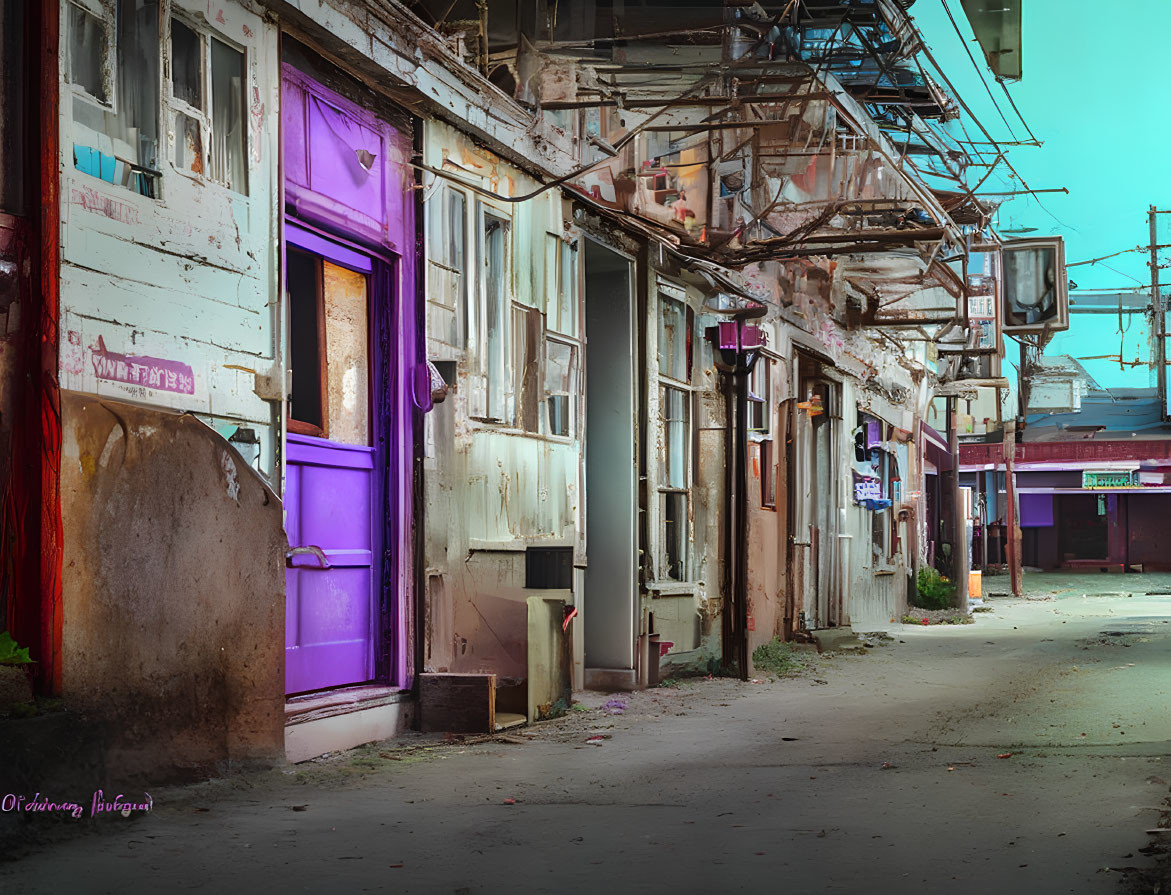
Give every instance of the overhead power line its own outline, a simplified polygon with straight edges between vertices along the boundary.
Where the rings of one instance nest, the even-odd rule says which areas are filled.
[[[1148,251],[1148,247],[1140,246],[1126,249],[1095,258],[1066,264],[1067,268],[1090,264],[1094,264],[1116,256],[1132,252]]]

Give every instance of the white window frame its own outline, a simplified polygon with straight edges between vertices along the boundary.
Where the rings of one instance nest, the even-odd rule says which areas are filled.
[[[573,340],[577,340],[579,326],[578,313],[580,290],[580,265],[576,241],[568,240],[558,234],[546,231],[544,260],[546,285],[546,318],[548,331]],[[562,319],[562,297],[567,285],[572,287],[569,305],[565,310],[566,319]],[[567,274],[565,269],[567,256],[573,260],[573,270]]]
[[[115,0],[100,2],[96,0],[69,0],[61,6],[66,17],[62,31],[65,37],[63,42],[64,68],[71,94],[106,111],[118,114],[117,99],[118,72],[117,67],[117,5]],[[103,101],[72,80],[72,7],[82,10],[97,19],[104,27],[107,38],[104,71],[106,75],[106,90],[109,100]]]
[[[690,522],[694,499],[693,446],[695,427],[695,384],[694,356],[687,371],[687,380],[679,380],[661,372],[659,361],[663,346],[659,345],[656,352],[655,369],[656,398],[658,409],[656,424],[658,435],[655,461],[658,523],[658,543],[656,553],[656,583],[672,586],[684,585],[693,581],[694,569]],[[682,393],[687,414],[686,429],[682,445],[683,453],[684,487],[668,486],[663,479],[661,467],[665,462],[668,436],[665,417],[665,389],[672,389]],[[684,499],[684,508],[682,542],[683,554],[681,578],[674,578],[667,576],[667,525],[665,507],[668,494],[682,494]],[[665,301],[677,302],[682,308],[684,321],[694,330],[695,316],[690,310],[685,289],[669,281],[658,280],[657,288],[655,324],[657,334],[660,330]],[[693,347],[695,333],[690,332]]]
[[[513,428],[514,403],[511,387],[513,374],[511,360],[512,345],[511,330],[513,296],[512,291],[513,260],[512,255],[512,217],[509,212],[480,199],[476,203],[475,258],[476,280],[474,313],[468,315],[469,329],[466,344],[474,351],[472,367],[480,381],[480,390],[483,395],[483,414],[475,413],[479,408],[473,408],[472,416],[486,425],[507,429]],[[500,361],[496,370],[489,369],[491,362],[488,327],[488,259],[486,240],[486,228],[489,217],[500,221],[504,229],[502,292],[500,303]],[[499,375],[498,398],[502,406],[492,407],[493,379]]]
[[[200,184],[215,184],[242,196],[250,196],[251,178],[248,162],[249,146],[247,103],[247,83],[250,59],[248,49],[207,24],[169,4],[167,12],[163,45],[169,49],[164,57],[166,63],[162,75],[164,83],[165,109],[164,129],[168,137],[168,162],[173,171]],[[240,53],[243,58],[244,96],[241,109],[242,115],[241,125],[244,139],[244,179],[243,190],[211,176],[209,172],[211,156],[209,152],[213,131],[212,40],[217,40],[226,47]],[[196,108],[175,96],[174,89],[172,48],[172,23],[176,20],[194,32],[200,40],[200,89],[204,108]],[[203,171],[198,173],[175,164],[175,147],[182,135],[176,132],[175,121],[176,113],[180,113],[199,123]]]
[[[772,357],[762,352],[758,357],[749,376],[748,389],[749,393],[748,398],[750,415],[754,410],[754,406],[760,410],[762,426],[750,426],[747,430],[757,436],[757,440],[771,438],[772,424],[772,368],[774,361]],[[761,393],[757,393],[754,387],[758,387]]]
[[[446,308],[458,311],[467,304],[470,259],[468,233],[470,217],[469,210],[471,206],[467,192],[447,182],[440,181],[433,193],[428,197],[425,208],[427,230],[426,234],[427,260],[431,265],[460,276],[460,286],[453,305],[428,296],[430,300]],[[458,196],[463,202],[463,269],[453,266],[453,260],[447,257],[446,243],[437,241],[429,229],[437,219],[446,225],[444,231],[453,225],[448,216],[448,201],[453,195]],[[466,329],[466,325],[461,325],[461,330]],[[436,250],[443,245],[443,251]]]
[[[545,389],[544,381],[546,357],[546,317],[536,308],[513,299],[509,303],[509,334],[511,367],[508,373],[512,396],[512,418],[508,427],[531,436],[540,434],[544,429],[542,420]],[[536,402],[535,413],[535,428],[525,428],[521,419],[523,411],[522,400],[524,396],[523,382],[524,370],[524,359],[518,356],[519,349],[526,343],[528,332],[527,321],[533,314],[537,315],[538,323],[534,337],[537,343],[534,351],[537,368],[534,373],[535,387],[533,398]],[[524,334],[520,332],[517,325],[518,316],[524,323]]]
[[[582,351],[580,343],[576,340],[546,329],[543,341],[543,368],[541,372],[542,384],[542,430],[551,440],[569,442],[578,436],[579,397],[581,390],[581,363]],[[553,343],[569,347],[571,354],[567,405],[568,431],[565,435],[553,433],[550,416],[549,399],[553,393],[547,388],[547,378],[549,358],[548,346]]]
[[[453,349],[466,350],[469,344],[470,317],[475,299],[475,284],[474,267],[478,258],[472,226],[475,220],[475,205],[468,192],[443,179],[439,179],[424,202],[424,217],[427,290],[426,300],[454,315],[455,327]],[[463,251],[462,268],[455,267],[447,256],[447,232],[454,226],[449,216],[449,203],[453,196],[458,196],[463,202]],[[454,277],[457,285],[450,304],[444,297],[436,281],[439,277]]]

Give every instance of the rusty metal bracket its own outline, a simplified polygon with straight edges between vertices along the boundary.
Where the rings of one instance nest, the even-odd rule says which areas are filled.
[[[314,555],[318,560],[318,567],[322,569],[329,569],[333,567],[326,557],[324,551],[320,547],[312,545],[294,547],[287,551],[286,556],[286,568],[311,568],[304,566],[294,566],[293,561],[296,556],[301,555]]]
[[[249,373],[254,376],[254,383],[253,392],[262,400],[280,403],[284,401],[286,393],[291,390],[281,381],[286,377],[282,376],[280,366],[275,364],[266,371],[258,371],[252,368],[234,364],[223,364],[223,368]]]

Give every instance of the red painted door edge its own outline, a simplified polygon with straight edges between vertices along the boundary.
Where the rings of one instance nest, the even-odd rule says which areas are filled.
[[[36,341],[29,356],[39,385],[32,403],[40,424],[32,432],[40,431],[39,596],[40,647],[37,674],[40,691],[56,695],[62,688],[62,567],[63,531],[60,499],[61,424],[58,370],[60,306],[60,144],[59,105],[60,87],[59,64],[59,7],[53,0],[44,0],[36,5],[39,20],[38,71],[39,90],[38,111],[40,138],[40,189],[38,245],[41,303],[31,335]]]

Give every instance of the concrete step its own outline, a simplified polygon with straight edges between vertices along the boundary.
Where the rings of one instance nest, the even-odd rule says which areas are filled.
[[[853,652],[862,653],[866,652],[865,648],[850,626],[839,626],[831,628],[819,629],[810,632],[819,652]]]

